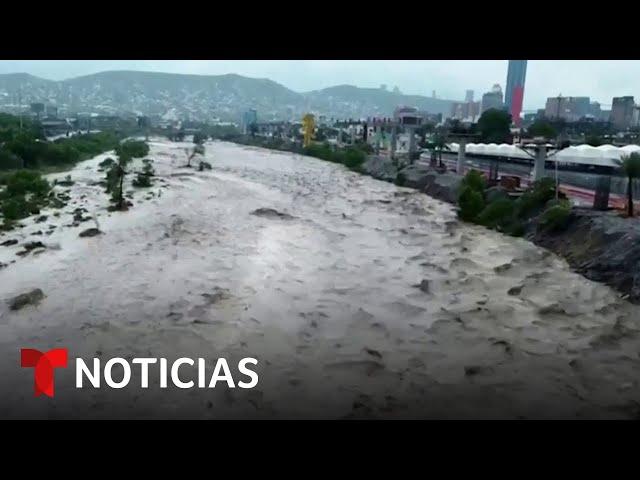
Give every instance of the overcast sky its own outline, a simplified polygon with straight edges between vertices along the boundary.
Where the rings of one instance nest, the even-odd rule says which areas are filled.
[[[406,60],[399,61],[293,60],[278,61],[268,60],[211,61],[175,60],[36,60],[12,61],[0,60],[0,73],[24,72],[49,79],[58,80],[108,70],[138,70],[195,74],[216,74],[235,73],[251,77],[268,78],[296,91],[306,91],[341,84],[350,84],[362,87],[376,87],[386,83],[390,89],[397,85],[403,93],[431,96],[433,89],[439,98],[463,99],[467,89],[474,89],[476,100],[496,82],[506,88],[507,60],[438,61]],[[530,60],[528,65],[524,99],[525,109],[542,108],[547,96],[588,96],[604,105],[610,105],[612,96],[639,95],[640,61],[559,61]]]

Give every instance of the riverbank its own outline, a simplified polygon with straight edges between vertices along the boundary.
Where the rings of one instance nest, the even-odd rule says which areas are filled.
[[[573,207],[566,228],[561,231],[554,232],[538,228],[540,216],[533,219],[527,224],[524,237],[537,245],[544,247],[564,258],[574,270],[591,280],[604,283],[612,287],[633,303],[640,304],[640,224],[639,220],[623,218],[617,211],[596,211],[589,208]],[[441,173],[431,168],[421,165],[412,165],[399,170],[386,158],[370,156],[363,166],[363,172],[381,180],[392,181],[400,175],[404,186],[415,188],[435,198],[453,204],[457,203],[457,193],[462,177],[452,172]]]

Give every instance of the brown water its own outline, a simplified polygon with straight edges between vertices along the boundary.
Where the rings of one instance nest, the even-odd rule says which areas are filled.
[[[453,207],[413,191],[375,180],[316,159],[216,142],[206,145],[213,171],[199,172],[183,168],[186,145],[157,141],[150,146],[161,180],[151,189],[156,195],[148,201],[137,191],[130,212],[106,213],[107,195],[89,182],[100,178],[95,166],[104,156],[81,164],[72,172],[74,205],[87,208],[105,234],[94,238],[78,238],[78,232],[95,224],[71,227],[69,213],[40,225],[26,220],[27,228],[0,238],[40,239],[50,247],[37,256],[15,257],[19,247],[0,247],[0,262],[18,259],[0,272],[0,298],[5,299],[36,287],[47,295],[40,305],[13,312],[0,305],[0,418],[630,418],[640,413],[638,311],[609,288],[573,274],[563,260],[529,243],[457,221]],[[260,380],[256,389],[158,389],[156,368],[151,369],[149,390],[140,389],[135,367],[132,383],[124,390],[74,388],[75,367],[56,371],[56,398],[33,397],[33,372],[19,367],[19,347],[47,349],[67,346],[71,358],[150,357],[229,358],[232,365],[243,357],[257,357]],[[271,208],[294,217],[282,218],[251,215],[257,208]],[[29,234],[51,223],[58,226],[50,237]],[[185,380],[197,378],[187,365],[180,371]]]

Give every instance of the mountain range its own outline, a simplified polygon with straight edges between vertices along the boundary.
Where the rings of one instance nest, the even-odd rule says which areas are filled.
[[[132,71],[108,71],[59,81],[48,80],[24,73],[0,74],[0,109],[7,111],[22,105],[39,102],[57,106],[60,112],[70,115],[81,112],[112,114],[130,113],[162,116],[167,119],[189,119],[203,121],[215,118],[225,121],[238,122],[243,112],[251,108],[257,109],[259,121],[266,121],[301,118],[307,112],[338,118],[359,118],[371,116],[391,116],[397,106],[411,106],[430,113],[449,113],[453,101],[416,95],[406,95],[380,88],[361,88],[349,85],[341,85],[308,92],[296,92],[272,80],[252,78],[231,74],[211,76]]]

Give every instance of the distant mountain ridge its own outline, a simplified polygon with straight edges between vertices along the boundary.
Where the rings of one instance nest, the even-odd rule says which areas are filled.
[[[190,118],[194,120],[209,120],[215,117],[229,121],[239,121],[242,113],[250,108],[256,108],[260,121],[300,118],[309,111],[334,118],[358,118],[370,116],[391,116],[397,106],[412,106],[431,113],[449,113],[453,101],[414,95],[405,95],[375,88],[362,88],[350,85],[341,85],[308,92],[296,92],[272,80],[246,77],[237,74],[213,75],[200,75],[134,71],[107,71],[59,81],[48,80],[24,73],[0,74],[0,109],[8,110],[20,101],[24,104],[39,102],[53,104],[70,112],[92,111],[108,114],[128,112],[169,117]]]

